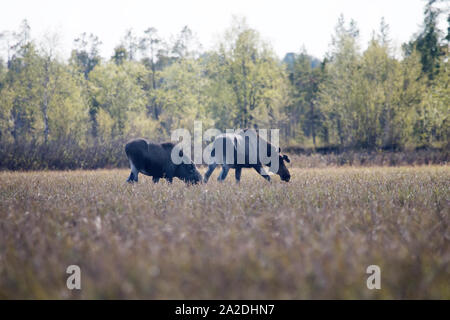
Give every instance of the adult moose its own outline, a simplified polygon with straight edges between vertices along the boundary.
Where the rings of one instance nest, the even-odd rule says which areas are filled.
[[[152,143],[144,139],[140,138],[129,141],[125,147],[125,152],[130,164],[131,172],[127,182],[137,182],[139,173],[152,177],[153,182],[157,183],[162,177],[171,183],[174,176],[188,183],[196,183],[201,182],[202,178],[194,163],[183,154],[182,150],[178,151],[179,155],[184,160],[179,164],[175,164],[172,160],[171,154],[175,147],[175,144],[169,142],[160,144]]]
[[[238,183],[241,177],[242,168],[253,168],[263,177],[268,181],[272,180],[262,165],[269,165],[269,171],[279,175],[282,180],[288,182],[290,179],[290,173],[284,162],[291,162],[287,155],[281,155],[281,148],[277,149],[271,144],[264,139],[253,129],[246,129],[235,133],[230,133],[222,134],[216,137],[212,145],[211,160],[207,171],[204,177],[205,184],[212,173],[220,163],[222,166],[222,170],[218,178],[219,182],[225,180],[230,169],[235,169],[235,178]],[[266,153],[267,157],[263,157]]]

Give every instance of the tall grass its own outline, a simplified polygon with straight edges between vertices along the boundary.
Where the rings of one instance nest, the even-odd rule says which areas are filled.
[[[450,299],[449,247],[450,169],[447,165],[426,167],[291,169],[291,183],[282,183],[277,176],[270,185],[252,170],[244,171],[240,186],[234,183],[232,175],[221,185],[212,177],[209,184],[188,187],[177,180],[171,185],[164,182],[154,185],[149,177],[142,177],[137,185],[125,184],[128,172],[124,170],[45,172],[0,172],[0,298],[152,298],[226,298],[266,299],[341,298],[429,298]],[[66,267],[73,264],[81,266],[82,290],[69,291],[66,287]],[[366,267],[374,264],[381,267],[381,290],[369,290],[366,286]]]

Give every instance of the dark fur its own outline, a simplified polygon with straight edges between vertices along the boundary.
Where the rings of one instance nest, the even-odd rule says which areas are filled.
[[[196,183],[200,182],[202,178],[200,174],[193,163],[189,160],[190,163],[182,163],[177,165],[172,162],[171,157],[171,153],[175,145],[171,142],[159,144],[150,142],[145,139],[140,138],[129,141],[124,148],[128,159],[132,161],[138,172],[136,173],[131,172],[127,182],[137,182],[139,172],[152,177],[154,182],[158,182],[160,178],[164,178],[171,182],[174,177],[176,177],[188,183]]]

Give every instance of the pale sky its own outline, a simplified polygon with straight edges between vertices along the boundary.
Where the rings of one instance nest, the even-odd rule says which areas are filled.
[[[147,27],[156,27],[160,34],[167,39],[176,34],[186,25],[192,29],[205,49],[212,48],[218,37],[230,25],[232,15],[245,16],[249,25],[260,32],[265,40],[269,41],[281,59],[286,52],[298,52],[303,45],[311,55],[322,58],[326,52],[339,15],[343,13],[348,22],[353,17],[357,22],[361,33],[361,46],[365,47],[374,29],[378,30],[380,19],[384,16],[391,29],[391,37],[398,46],[409,40],[418,29],[423,19],[424,0],[275,0],[163,0],[59,0],[0,0],[0,32],[6,30],[17,30],[22,20],[28,19],[32,32],[32,37],[39,39],[47,32],[59,34],[59,49],[63,57],[67,57],[73,46],[73,39],[83,32],[94,33],[102,40],[101,55],[108,58],[112,55],[114,47],[119,44],[126,30],[132,28],[139,37]]]

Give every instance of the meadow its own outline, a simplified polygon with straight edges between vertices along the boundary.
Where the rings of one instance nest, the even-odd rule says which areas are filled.
[[[32,298],[81,299],[138,298],[161,299],[391,299],[450,299],[450,232],[449,228],[450,200],[450,166],[291,168],[292,181],[284,184],[275,175],[270,185],[252,170],[244,170],[240,185],[234,183],[234,171],[222,185],[216,181],[218,169],[206,185],[187,186],[178,180],[171,185],[164,181],[154,185],[149,177],[140,176],[140,182],[133,185],[125,183],[129,170],[64,171],[0,172],[0,299]],[[68,290],[66,286],[66,267],[74,264],[81,267],[81,290]],[[381,269],[381,290],[369,290],[366,285],[368,265],[378,265]]]

